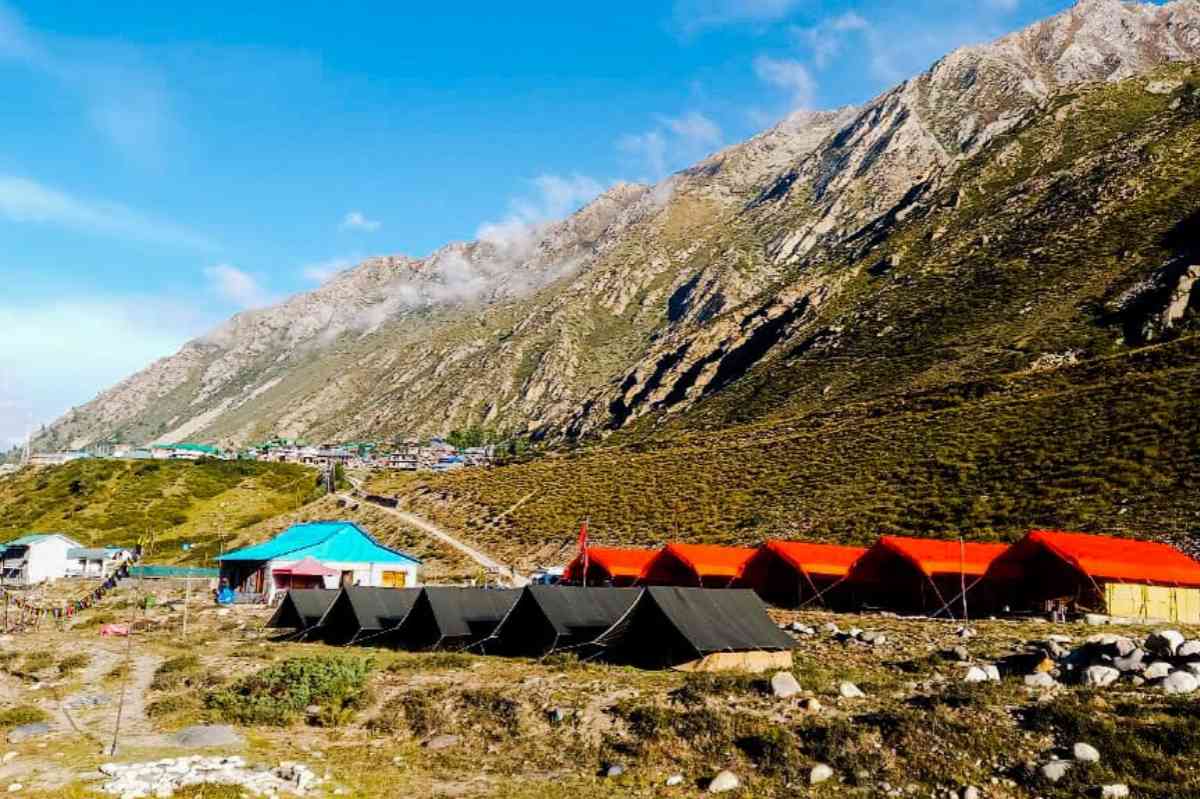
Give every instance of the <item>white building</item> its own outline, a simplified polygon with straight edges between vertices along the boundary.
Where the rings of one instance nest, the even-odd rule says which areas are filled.
[[[69,551],[82,548],[80,543],[61,534],[30,534],[6,543],[0,555],[0,562],[5,582],[21,585],[32,585],[61,578],[68,574],[70,562]]]
[[[132,554],[130,550],[114,547],[98,547],[88,548],[80,547],[67,551],[67,576],[98,578],[105,578],[113,574],[122,563],[130,558]]]

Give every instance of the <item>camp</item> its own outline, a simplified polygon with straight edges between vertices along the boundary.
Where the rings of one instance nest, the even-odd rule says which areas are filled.
[[[1097,612],[1118,616],[1200,624],[1200,563],[1168,544],[1089,534],[1038,530],[1030,533],[992,563],[985,580],[999,602],[1014,609],[1044,611],[1058,603],[1076,612]]]
[[[595,641],[601,659],[609,662],[646,668],[671,668],[688,671],[748,670],[786,669],[791,667],[793,641],[772,622],[762,602],[753,591],[746,589],[713,590],[700,588],[659,586],[644,589],[624,615]]]
[[[319,622],[321,639],[332,645],[347,645],[355,643],[375,642],[379,634],[398,625],[408,614],[424,589],[416,588],[400,589],[350,586],[340,589]]]
[[[963,588],[969,592],[982,578],[992,561],[1008,548],[1007,544],[961,542],[956,541],[883,536],[854,564],[846,578],[847,594],[851,604],[861,607],[874,607],[900,612],[960,615],[962,611]]]
[[[520,596],[521,589],[504,589],[428,587],[421,590],[411,610],[400,624],[382,636],[383,642],[390,646],[410,651],[448,650],[463,649],[490,636]]]
[[[583,554],[578,555],[564,570],[563,582],[576,585],[625,587],[635,585],[646,566],[657,553],[658,550],[627,548],[587,547],[587,574],[583,574]]]
[[[614,624],[633,604],[641,590],[636,588],[594,588],[559,586],[531,586],[526,588],[492,635],[479,644],[480,650],[490,655],[541,657],[559,649],[581,647],[590,643]]]
[[[733,583],[734,587],[752,588],[765,601],[781,607],[796,607],[809,604],[827,605],[831,602],[830,591],[846,578],[852,566],[867,550],[863,548],[804,542],[768,540],[745,562]]]
[[[334,590],[318,589],[292,589],[287,591],[279,606],[265,626],[271,629],[292,629],[296,637],[306,637],[319,629],[320,621],[339,592]]]
[[[649,586],[682,586],[716,588],[726,588],[736,578],[743,564],[754,554],[755,549],[703,544],[669,543],[647,563],[639,582]]]

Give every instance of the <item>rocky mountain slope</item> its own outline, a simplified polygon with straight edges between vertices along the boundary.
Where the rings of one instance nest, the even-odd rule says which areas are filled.
[[[1163,6],[1084,0],[1069,11],[988,45],[958,50],[922,74],[858,108],[796,115],[758,137],[719,153],[654,187],[618,185],[564,222],[447,247],[425,259],[375,258],[276,308],[246,313],[75,410],[49,429],[40,446],[82,445],[103,436],[243,442],[269,433],[334,438],[440,432],[474,423],[509,431],[585,435],[635,427],[638,419],[689,429],[717,426],[1115,355],[1194,328],[1196,300],[1185,222],[1196,202],[1133,166],[1191,181],[1180,133],[1195,124],[1194,63],[1200,56],[1200,2],[1177,0]],[[1069,266],[1070,251],[1105,235],[1104,218],[1145,201],[1150,186],[1171,192],[1155,209],[1154,223],[1182,231],[1122,250],[1091,253],[1104,262]]]

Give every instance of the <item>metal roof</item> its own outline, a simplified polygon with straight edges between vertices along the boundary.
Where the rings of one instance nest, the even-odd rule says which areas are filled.
[[[28,546],[43,541],[54,538],[61,538],[77,548],[81,546],[80,543],[60,533],[32,533],[8,542],[3,546]]]
[[[374,540],[368,532],[353,522],[343,521],[323,521],[296,525],[284,531],[269,541],[236,550],[219,557],[219,561],[248,561],[299,560],[310,557],[319,561],[405,563],[420,564],[420,559],[383,546]]]

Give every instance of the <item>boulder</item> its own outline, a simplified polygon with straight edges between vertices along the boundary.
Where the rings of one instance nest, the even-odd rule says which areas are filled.
[[[1091,763],[1099,762],[1100,758],[1100,753],[1095,747],[1087,743],[1081,742],[1076,742],[1072,749],[1072,755],[1076,761]]]
[[[1164,678],[1171,673],[1172,669],[1171,665],[1164,661],[1156,661],[1147,666],[1143,673],[1143,677],[1147,680],[1152,680]]]
[[[1157,630],[1146,638],[1145,647],[1151,653],[1167,657],[1174,656],[1179,647],[1183,645],[1185,641],[1184,636],[1176,630],[1170,629]]]
[[[985,664],[983,668],[988,680],[994,682],[999,682],[1001,679],[999,668],[993,664]]]
[[[1191,694],[1200,689],[1200,679],[1188,671],[1179,670],[1172,673],[1162,680],[1161,686],[1165,693],[1173,695]]]
[[[1051,783],[1055,783],[1062,779],[1070,769],[1072,765],[1072,761],[1058,760],[1053,760],[1043,765],[1039,770],[1042,777]]]
[[[613,764],[608,767],[605,773],[606,778],[615,778],[624,774],[625,770],[624,766],[619,764]]]
[[[241,746],[244,742],[243,738],[229,725],[194,725],[182,729],[173,736],[175,743],[181,747],[192,748]]]
[[[1100,791],[1100,795],[1102,799],[1124,799],[1130,796],[1130,789],[1126,784],[1110,784],[1101,786]]]
[[[1095,687],[1107,687],[1116,681],[1120,676],[1120,672],[1112,667],[1097,665],[1087,668],[1083,673],[1083,684]]]
[[[716,775],[709,785],[708,792],[713,794],[726,792],[736,790],[740,785],[740,780],[736,775],[727,770],[723,770]]]
[[[821,711],[823,706],[817,698],[808,698],[802,702],[802,706],[806,711],[815,713]]]
[[[887,640],[885,634],[877,631],[866,631],[859,637],[864,642],[876,646],[884,644]]]
[[[667,779],[665,783],[668,787],[672,787],[680,785],[684,782],[684,778],[682,774],[672,774]]]
[[[847,681],[842,681],[839,685],[838,691],[840,696],[847,699],[863,698],[865,695],[854,683]]]
[[[832,778],[834,774],[832,767],[823,763],[819,763],[810,770],[809,780],[810,784],[814,785],[822,783]]]
[[[1108,616],[1100,614],[1094,614],[1090,613],[1084,615],[1084,620],[1087,625],[1094,626],[1102,626],[1108,624],[1110,620]]]
[[[981,683],[990,681],[988,674],[983,668],[976,666],[971,666],[967,671],[963,679],[964,682],[971,683]]]
[[[1200,640],[1192,639],[1185,642],[1178,647],[1174,656],[1181,658],[1187,658],[1200,657]]]
[[[1140,672],[1144,670],[1145,666],[1144,660],[1146,655],[1144,650],[1137,648],[1127,655],[1114,658],[1112,662],[1113,667],[1124,673]]]
[[[1037,672],[1033,674],[1027,675],[1023,678],[1026,686],[1033,688],[1051,688],[1057,685],[1057,682],[1052,675],[1046,672]]]
[[[1183,670],[1186,671],[1194,676],[1200,677],[1200,662],[1189,662],[1183,666]]]
[[[770,682],[772,691],[775,697],[782,699],[786,699],[796,695],[802,690],[800,685],[792,673],[784,671],[779,671],[772,676]]]

